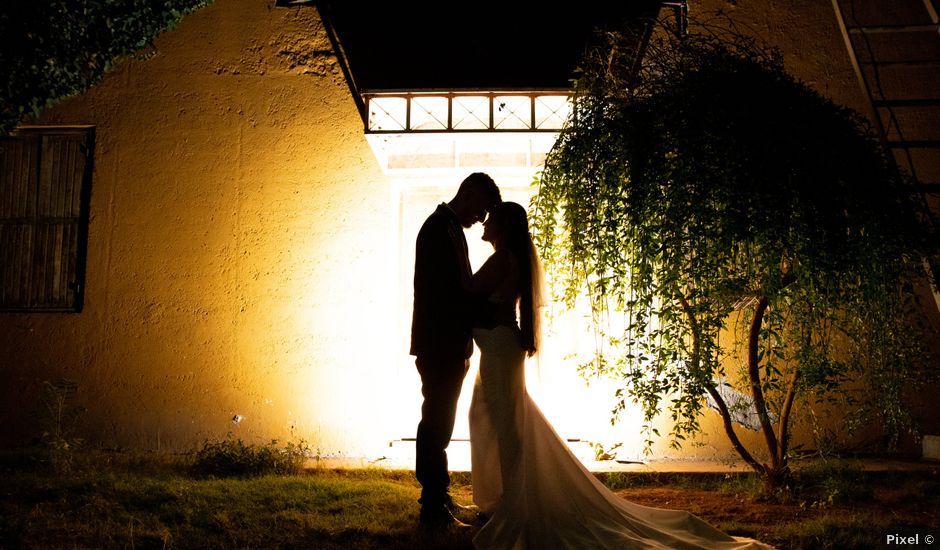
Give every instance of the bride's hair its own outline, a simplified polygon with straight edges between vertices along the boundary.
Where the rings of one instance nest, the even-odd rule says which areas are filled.
[[[540,343],[540,309],[542,305],[542,271],[537,252],[529,232],[527,213],[524,207],[514,202],[502,202],[495,207],[494,212],[500,219],[501,229],[504,234],[505,244],[520,262],[519,314],[523,348],[529,356],[535,355]]]

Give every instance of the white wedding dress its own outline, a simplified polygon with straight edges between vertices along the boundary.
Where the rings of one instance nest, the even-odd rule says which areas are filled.
[[[526,392],[524,374],[525,352],[520,348],[518,328],[500,325],[492,329],[474,329],[473,336],[480,350],[480,367],[473,393],[469,420],[471,445],[473,500],[490,519],[472,540],[479,549],[563,549],[583,550],[600,548],[633,549],[646,548],[669,549],[765,549],[770,547],[754,540],[729,536],[689,512],[652,508],[631,503],[614,494],[596,479],[571,452]]]

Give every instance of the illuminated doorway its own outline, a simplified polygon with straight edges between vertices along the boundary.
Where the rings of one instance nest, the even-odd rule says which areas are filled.
[[[395,373],[386,378],[389,416],[384,419],[388,442],[382,457],[406,467],[413,463],[413,439],[420,416],[420,380],[407,350],[410,334],[415,237],[421,225],[437,205],[452,198],[461,180],[474,171],[486,172],[499,184],[503,198],[527,206],[537,190],[533,184],[567,114],[563,96],[557,96],[536,116],[535,97],[526,96],[509,107],[493,96],[473,96],[476,107],[509,110],[521,115],[445,111],[460,103],[452,97],[420,97],[422,104],[413,97],[390,96],[391,104],[377,105],[372,97],[371,130],[366,136],[382,168],[391,181],[390,198],[394,206],[391,224],[395,234],[397,288],[396,327]],[[585,381],[577,372],[577,364],[593,351],[595,343],[583,311],[557,316],[547,325],[541,353],[527,363],[527,388],[559,433],[584,461],[593,459],[593,444],[624,443],[622,458],[638,459],[641,418],[629,412],[615,427],[609,423],[614,401],[614,386],[606,380]],[[469,456],[467,415],[478,364],[475,352],[461,395],[453,439],[449,453],[452,470],[469,469]],[[479,268],[493,249],[481,240],[482,228],[479,224],[466,231],[472,268]],[[478,125],[477,131],[453,131],[454,126]],[[500,124],[500,116],[507,127],[500,131],[492,124]]]

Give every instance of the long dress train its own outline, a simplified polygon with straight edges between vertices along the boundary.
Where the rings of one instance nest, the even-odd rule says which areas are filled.
[[[729,536],[688,512],[653,508],[632,503],[615,495],[594,477],[571,452],[526,392],[524,376],[524,353],[519,344],[518,328],[501,325],[491,329],[474,329],[473,336],[481,352],[479,373],[475,382],[470,411],[473,501],[490,518],[472,541],[480,549],[564,549],[581,550],[598,548],[717,549],[766,549],[771,547],[753,540]]]

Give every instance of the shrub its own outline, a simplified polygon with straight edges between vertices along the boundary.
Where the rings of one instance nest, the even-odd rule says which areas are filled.
[[[276,439],[265,445],[247,444],[240,439],[228,438],[222,441],[212,442],[207,440],[200,450],[196,452],[195,459],[191,469],[194,475],[209,477],[247,477],[271,474],[286,475],[301,473],[310,449],[304,440],[281,447]]]

